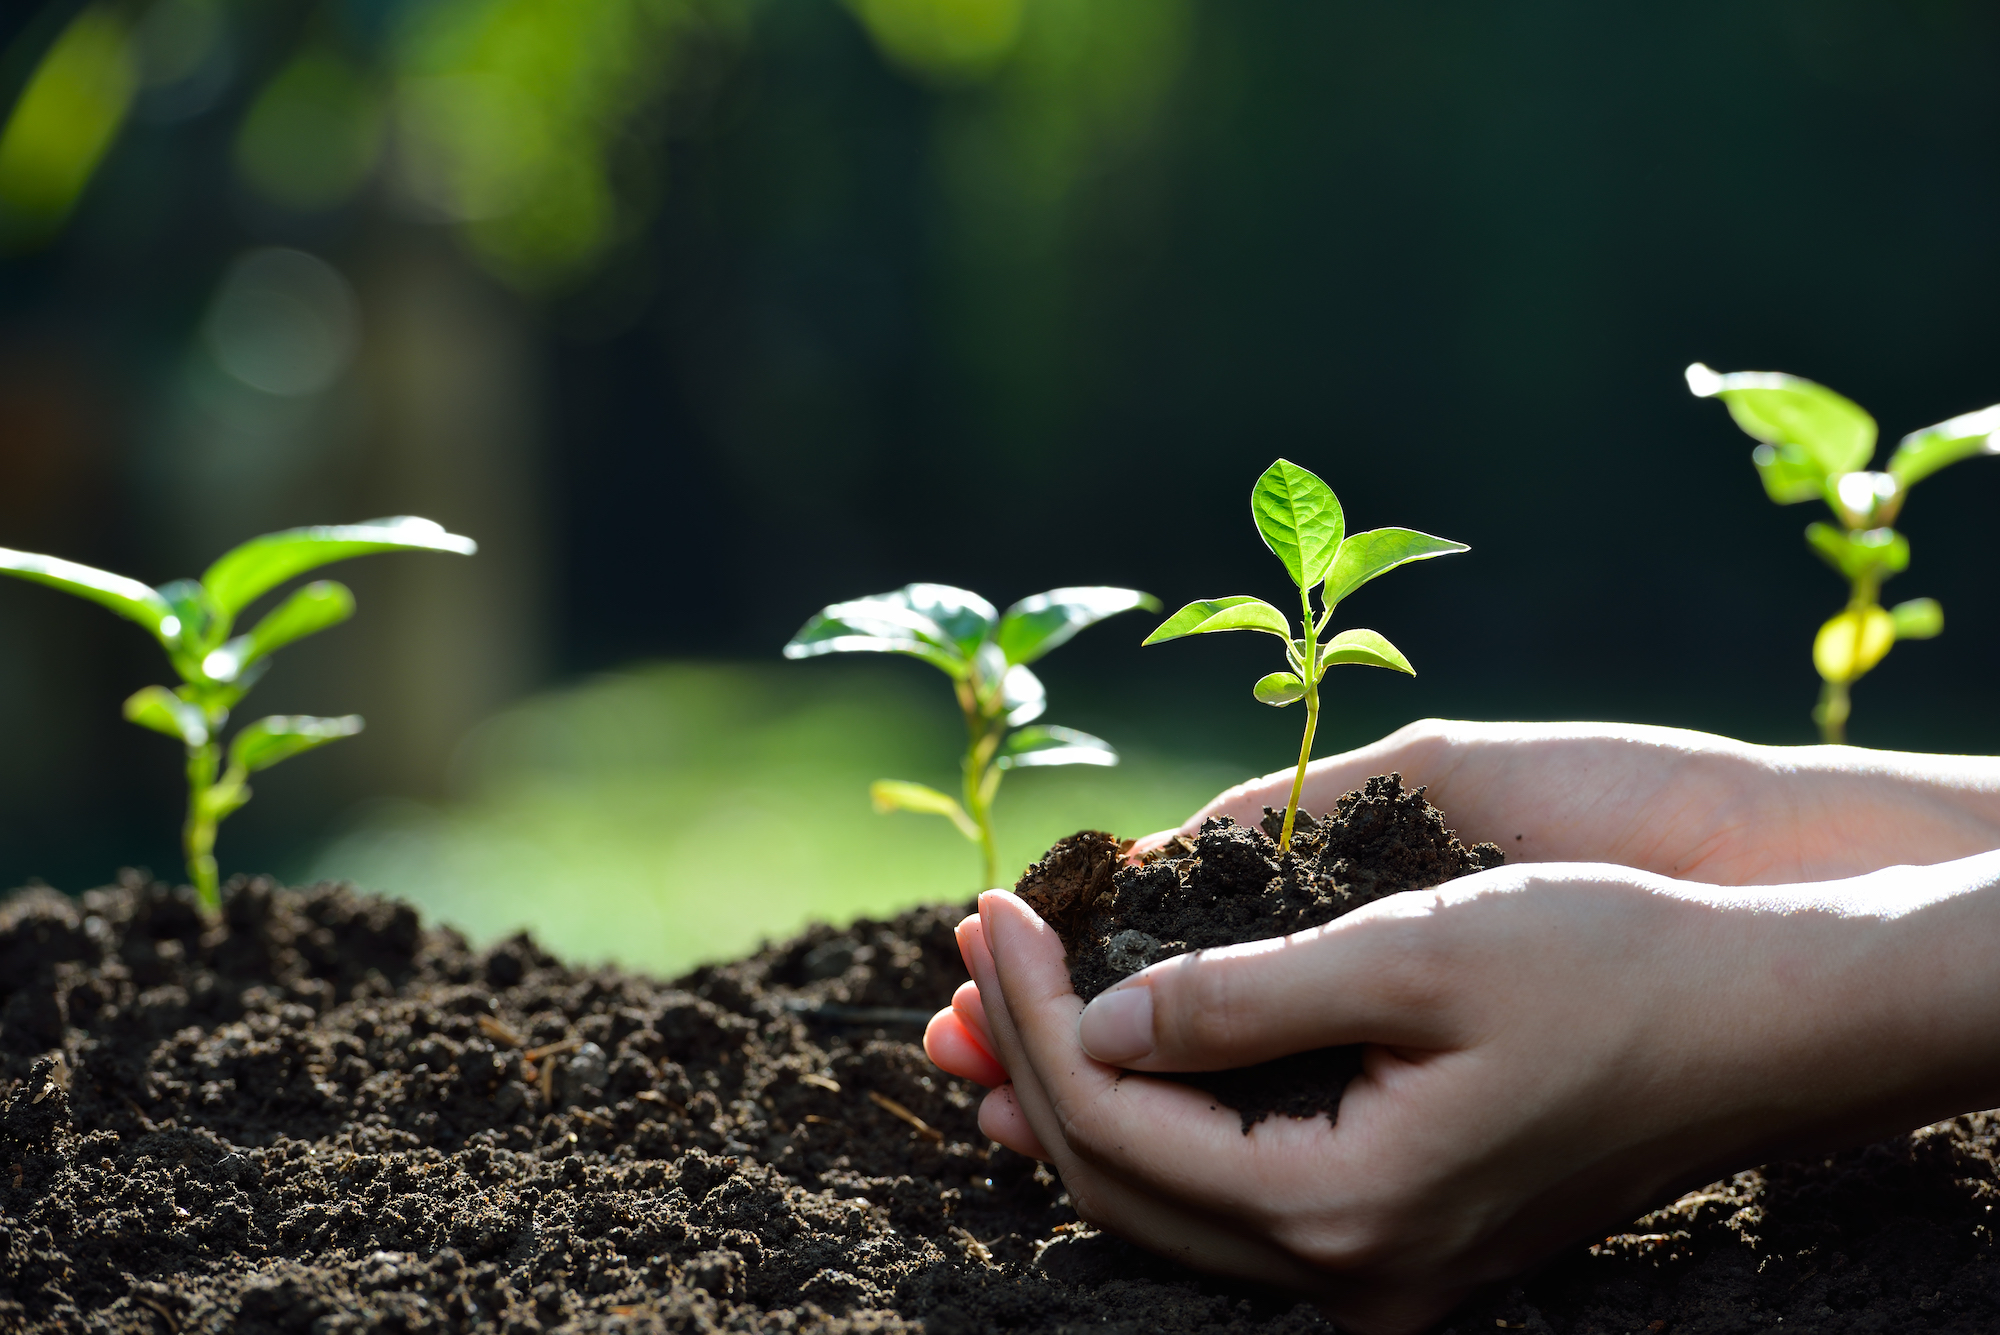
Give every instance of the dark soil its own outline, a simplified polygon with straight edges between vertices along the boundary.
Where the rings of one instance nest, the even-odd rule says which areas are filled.
[[[1319,819],[1299,811],[1289,850],[1279,853],[1282,812],[1266,808],[1262,829],[1240,826],[1226,817],[1208,820],[1193,839],[1181,838],[1137,866],[1124,865],[1119,841],[1101,832],[1084,832],[1061,841],[1023,876],[1017,890],[1063,940],[1075,992],[1086,1001],[1157,960],[1194,950],[1268,939],[1318,926],[1393,893],[1430,887],[1504,862],[1500,849],[1489,842],[1466,849],[1420,789],[1407,791],[1395,774],[1372,778]],[[1314,1051],[1235,1070],[1174,1077],[1197,1086],[1240,1113],[1244,1132],[1270,1115],[1335,1117],[1343,1088],[1360,1067],[1360,1047]]]
[[[329,886],[293,893],[255,882],[229,892],[227,929],[204,931],[184,893],[136,879],[75,899],[33,890],[0,905],[0,1332],[390,1332],[394,1331],[1307,1332],[1331,1327],[1290,1298],[1205,1281],[1080,1225],[1051,1176],[977,1135],[976,1090],[942,1076],[920,1056],[917,1021],[963,980],[950,930],[961,910],[932,909],[805,935],[671,983],[562,965],[521,937],[478,952],[403,906]],[[1980,1114],[1835,1158],[1739,1175],[1568,1255],[1528,1284],[1458,1312],[1454,1332],[2000,1331],[2000,1275],[1989,1225],[2000,1124]]]

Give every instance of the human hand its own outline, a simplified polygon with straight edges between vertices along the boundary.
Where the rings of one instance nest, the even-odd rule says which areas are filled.
[[[1897,864],[1931,865],[2000,847],[2000,760],[1823,747],[1764,747],[1691,731],[1640,725],[1481,723],[1426,720],[1408,726],[1374,744],[1311,764],[1301,806],[1317,815],[1372,775],[1399,772],[1410,786],[1429,785],[1428,799],[1447,814],[1467,844],[1490,839],[1514,862],[1580,861],[1614,863],[1674,877],[1725,885],[1765,885],[1834,879]],[[1180,828],[1139,840],[1137,853],[1219,814],[1253,824],[1266,806],[1283,807],[1294,774],[1289,768],[1222,793]]]
[[[1775,1154],[1858,1142],[2000,1100],[2000,854],[1953,864],[1743,895],[1604,866],[1508,867],[1383,900],[1298,936],[1164,960],[1084,1007],[1071,990],[1059,941],[1014,895],[990,891],[960,937],[986,1008],[968,1018],[1014,1082],[981,1110],[987,1134],[1054,1163],[1083,1218],[1192,1266],[1307,1291],[1349,1329],[1388,1333],[1421,1330],[1474,1287],[1521,1271],[1567,1241],[1628,1218],[1684,1189]],[[1336,1124],[1273,1118],[1242,1134],[1238,1117],[1197,1090],[1120,1071],[1221,1069],[1344,1042],[1366,1044],[1362,1074],[1346,1087]]]

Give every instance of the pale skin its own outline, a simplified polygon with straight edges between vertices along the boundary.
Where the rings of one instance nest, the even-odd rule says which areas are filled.
[[[1857,1144],[2000,1101],[2000,851],[2000,762],[1827,747],[1762,748],[1683,731],[1611,725],[1500,725],[1427,722],[1311,768],[1304,807],[1316,812],[1372,774],[1394,771],[1422,785],[1468,839],[1501,843],[1510,866],[1388,899],[1297,936],[1164,960],[1085,1006],[1071,991],[1058,940],[1017,897],[993,890],[958,932],[972,981],[931,1023],[926,1048],[944,1070],[989,1086],[980,1126],[1003,1145],[1053,1163],[1083,1218],[1204,1270],[1273,1282],[1313,1295],[1343,1327],[1368,1335],[1421,1331],[1478,1284],[1514,1275],[1564,1245],[1609,1231],[1681,1191],[1773,1156]],[[1217,1069],[1344,1042],[1367,1044],[1363,1072],[1345,1091],[1337,1123],[1271,1118],[1243,1136],[1237,1116],[1197,1091],[1126,1072]],[[1250,819],[1284,800],[1290,771],[1229,790],[1201,812]]]

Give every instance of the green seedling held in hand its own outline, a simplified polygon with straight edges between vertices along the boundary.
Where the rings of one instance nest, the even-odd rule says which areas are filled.
[[[233,708],[264,673],[275,650],[349,619],[356,605],[348,587],[321,579],[297,589],[243,634],[231,636],[236,617],[258,597],[292,578],[328,563],[377,552],[434,551],[473,554],[476,545],[426,519],[404,516],[345,526],[298,528],[254,538],[224,554],[198,580],[178,580],[155,589],[137,580],[53,557],[0,548],[0,572],[45,584],[98,603],[145,628],[160,642],[183,684],[173,689],[150,685],[133,694],[123,705],[127,720],[179,739],[186,748],[189,803],[183,834],[187,868],[204,914],[219,917],[220,897],[214,845],[218,824],[251,798],[247,775],[361,730],[361,717],[266,716],[239,729],[228,744],[225,766],[221,735]]]
[[[1118,755],[1105,741],[1077,730],[1053,725],[1028,726],[1046,710],[1045,687],[1027,666],[1099,620],[1137,607],[1158,611],[1158,600],[1136,590],[1101,586],[1059,588],[1023,599],[1002,614],[977,593],[941,584],[913,583],[897,591],[830,605],[811,618],[784,649],[786,658],[799,659],[841,652],[895,652],[922,659],[950,676],[967,728],[961,800],[919,783],[884,779],[871,785],[872,803],[880,813],[902,810],[942,815],[982,850],[986,887],[1001,884],[991,811],[1002,778],[1009,769],[1074,764],[1115,765]]]
[[[1258,479],[1251,497],[1252,516],[1266,545],[1284,564],[1301,596],[1303,635],[1295,636],[1286,613],[1259,599],[1241,595],[1192,602],[1173,615],[1143,642],[1149,645],[1190,635],[1239,630],[1262,631],[1282,639],[1290,670],[1271,673],[1253,685],[1256,700],[1279,708],[1304,700],[1307,707],[1305,731],[1279,841],[1281,851],[1288,850],[1320,710],[1319,684],[1328,668],[1341,664],[1371,665],[1415,675],[1406,657],[1375,630],[1353,629],[1322,639],[1337,604],[1360,586],[1394,568],[1410,562],[1470,550],[1466,545],[1407,529],[1389,528],[1347,535],[1342,507],[1332,490],[1312,472],[1281,458]],[[1317,588],[1322,606],[1316,615],[1312,596]]]
[[[1933,598],[1918,598],[1884,609],[1878,601],[1882,583],[1909,566],[1909,541],[1892,527],[1913,484],[1946,466],[1974,455],[2000,453],[1993,436],[2000,427],[2000,404],[1904,436],[1882,471],[1866,471],[1877,442],[1877,425],[1870,415],[1840,394],[1808,380],[1772,372],[1717,373],[1697,362],[1686,369],[1687,384],[1695,396],[1722,398],[1738,426],[1759,442],[1751,457],[1770,498],[1781,505],[1819,499],[1827,502],[1839,525],[1815,522],[1806,528],[1807,543],[1850,585],[1847,606],[1824,623],[1814,638],[1813,661],[1824,684],[1813,715],[1825,743],[1842,743],[1851,709],[1850,688],[1900,640],[1933,638],[1944,628],[1941,608]]]

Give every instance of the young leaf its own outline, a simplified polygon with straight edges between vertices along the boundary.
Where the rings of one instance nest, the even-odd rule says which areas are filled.
[[[1894,620],[1891,614],[1878,606],[1869,606],[1863,609],[1843,611],[1825,622],[1815,637],[1813,652],[1815,666],[1824,679],[1833,682],[1852,682],[1874,667],[1889,650],[1897,638]]]
[[[224,554],[203,574],[201,582],[223,615],[231,618],[261,594],[295,576],[323,565],[367,554],[392,551],[435,551],[471,555],[477,550],[473,540],[449,533],[432,520],[409,516],[399,516],[350,525],[299,528],[256,537]]]
[[[1359,664],[1391,669],[1415,676],[1414,670],[1405,656],[1380,634],[1367,629],[1352,629],[1341,632],[1321,646],[1319,659],[1322,670],[1335,664]]]
[[[1285,670],[1269,674],[1259,679],[1253,687],[1253,695],[1259,702],[1278,707],[1283,707],[1303,699],[1306,693],[1305,682],[1296,674]]]
[[[1874,571],[1886,576],[1901,572],[1907,568],[1910,558],[1909,543],[1904,536],[1890,528],[1878,528],[1851,534],[1821,521],[1809,525],[1806,531],[1807,541],[1833,568],[1851,581]]]
[[[200,709],[161,686],[153,685],[142,688],[127,699],[123,707],[124,716],[131,722],[179,739],[190,747],[200,747],[209,740],[209,731],[205,717]]]
[[[0,572],[54,587],[95,602],[144,627],[165,643],[173,642],[182,628],[169,603],[159,592],[141,582],[95,568],[49,556],[0,548]]]
[[[1775,446],[1764,442],[1753,450],[1752,461],[1770,498],[1778,504],[1791,504],[1822,498],[1826,492],[1828,476],[1807,454],[1802,447],[1794,445]]]
[[[894,593],[881,596],[886,601],[897,601],[935,624],[959,654],[970,658],[998,624],[999,615],[990,602],[972,591],[935,583],[912,583]]]
[[[229,746],[229,766],[249,772],[260,771],[300,753],[339,739],[357,734],[363,727],[363,720],[358,714],[331,718],[304,716],[267,716],[246,726],[235,735]]]
[[[994,764],[1001,768],[1014,768],[1082,764],[1109,766],[1118,764],[1117,752],[1107,743],[1091,734],[1061,726],[1047,725],[1024,728],[1009,735],[1001,746]]]
[[[968,840],[979,842],[980,832],[959,803],[948,795],[925,785],[907,781],[879,780],[870,785],[871,801],[876,811],[885,814],[898,810],[946,816]]]
[[[1974,455],[2000,453],[1993,434],[2000,429],[2000,404],[1961,416],[1905,436],[1889,460],[1887,470],[1904,489],[1944,467]]]
[[[214,681],[237,682],[246,669],[287,644],[340,623],[352,616],[355,608],[352,592],[336,581],[314,581],[297,590],[258,622],[249,633],[235,637],[203,658],[202,672]]]
[[[1920,598],[1901,603],[1888,610],[1897,640],[1928,639],[1940,634],[1943,628],[1943,617],[1941,606],[1934,599]]]
[[[1247,596],[1231,596],[1223,598],[1197,601],[1183,607],[1147,637],[1141,645],[1150,645],[1190,635],[1239,630],[1257,630],[1276,635],[1290,644],[1291,640],[1290,623],[1282,612],[1262,600]]]
[[[1002,706],[1006,723],[1010,726],[1016,727],[1031,722],[1046,710],[1046,689],[1035,674],[1023,665],[1015,665],[1007,669],[1002,680]]]
[[[1323,606],[1330,609],[1363,584],[1396,567],[1414,561],[1470,550],[1464,544],[1401,528],[1383,528],[1349,536],[1340,545],[1323,593]]]
[[[1333,564],[1344,535],[1344,513],[1332,490],[1312,472],[1281,458],[1261,475],[1252,491],[1252,515],[1267,546],[1284,564],[1294,583],[1306,590],[1323,581]]]
[[[1035,660],[1070,640],[1080,630],[1108,617],[1134,608],[1159,611],[1159,601],[1142,591],[1108,586],[1058,588],[1025,598],[1010,607],[1000,621],[996,638],[1010,663],[1025,664]]]
[[[1777,447],[1792,445],[1804,450],[1804,456],[1823,477],[1863,469],[1874,452],[1877,430],[1874,420],[1859,406],[1835,392],[1809,380],[1774,372],[1717,373],[1697,362],[1686,369],[1688,387],[1698,397],[1721,397],[1739,426],[1752,437]]]
[[[212,637],[222,623],[216,608],[203,586],[193,580],[179,579],[160,586],[156,591],[167,604],[179,626],[176,648],[198,655],[213,644]]]
[[[829,605],[811,618],[782,650],[786,658],[797,659],[839,652],[896,652],[918,657],[958,679],[967,677],[969,663],[944,630],[928,617],[913,610],[893,593]]]

